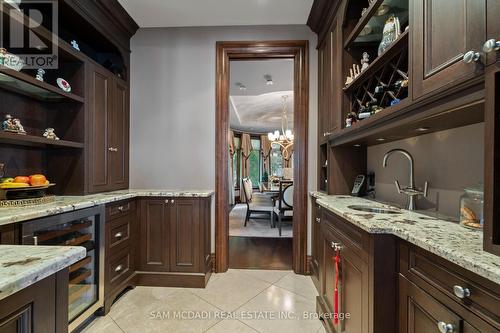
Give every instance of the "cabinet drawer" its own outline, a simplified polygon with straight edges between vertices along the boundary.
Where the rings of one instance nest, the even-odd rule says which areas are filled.
[[[123,218],[117,219],[107,222],[106,227],[106,250],[107,254],[111,256],[115,254],[117,250],[125,246],[128,246],[130,242],[132,224],[133,218],[124,217]]]
[[[108,221],[114,219],[131,214],[135,213],[136,211],[136,201],[134,200],[130,200],[126,201],[122,201],[115,203],[106,205],[106,220]]]
[[[425,290],[429,290],[429,285],[436,289],[463,306],[468,310],[485,319],[493,325],[500,327],[500,297],[498,286],[491,282],[486,280],[420,248],[404,243],[400,244],[400,272],[410,280]],[[460,295],[463,289],[465,295]]]
[[[126,247],[113,256],[109,259],[108,264],[106,268],[106,275],[107,287],[106,294],[113,291],[117,287],[121,285],[133,272],[132,258],[130,248]]]

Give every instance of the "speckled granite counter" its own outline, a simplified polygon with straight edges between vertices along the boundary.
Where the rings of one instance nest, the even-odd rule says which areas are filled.
[[[394,208],[390,206],[361,198],[346,196],[330,196],[318,192],[314,192],[310,194],[317,199],[317,203],[321,206],[344,218],[358,227],[370,233],[392,234],[477,274],[500,285],[500,257],[493,255],[482,250],[483,244],[483,232],[467,229],[455,223],[432,217],[415,212],[401,210],[402,214],[386,214],[368,213],[350,209],[349,205],[364,205]]]
[[[192,190],[186,191],[164,190],[153,190],[131,189],[126,190],[102,193],[93,195],[81,196],[61,196],[57,197],[55,202],[47,204],[18,208],[0,208],[0,225],[4,225],[62,213],[109,203],[137,197],[211,197],[215,192],[207,190]]]
[[[85,257],[86,251],[84,247],[40,246],[8,245],[0,245],[0,300],[5,298],[23,289],[44,278],[54,274],[59,271],[69,266]]]

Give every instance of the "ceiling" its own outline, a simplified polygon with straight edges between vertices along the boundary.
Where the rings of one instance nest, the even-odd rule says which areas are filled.
[[[312,6],[313,0],[139,0],[117,0],[140,26],[144,28],[151,27],[176,27],[199,26],[225,26],[248,25],[271,25],[294,24],[305,24]]]
[[[293,70],[294,62],[290,59],[283,59],[279,60],[243,61],[231,61],[230,66],[230,123],[231,129],[239,131],[245,131],[253,133],[265,133],[279,129],[281,130],[282,124],[282,113],[283,107],[282,100],[282,96],[287,95],[287,104],[288,128],[293,129]],[[274,84],[269,86],[266,83],[265,75],[270,75]],[[246,90],[240,90],[239,85],[245,85]]]

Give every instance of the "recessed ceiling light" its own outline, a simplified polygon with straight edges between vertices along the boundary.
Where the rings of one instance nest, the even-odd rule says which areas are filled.
[[[430,130],[430,127],[419,127],[421,128],[417,128],[416,131],[423,132]]]
[[[242,85],[239,87],[240,88],[238,89],[243,91],[247,89],[246,86]]]
[[[267,74],[263,76],[265,77],[264,78],[266,81],[266,85],[273,85],[274,83],[272,79],[272,76],[268,74]]]

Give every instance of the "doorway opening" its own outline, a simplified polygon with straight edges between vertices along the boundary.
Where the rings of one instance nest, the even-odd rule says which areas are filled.
[[[216,240],[215,266],[217,272],[223,272],[230,268],[291,269],[300,274],[305,274],[307,270],[306,256],[307,214],[307,137],[308,115],[308,41],[267,41],[263,42],[217,42],[216,125]]]

